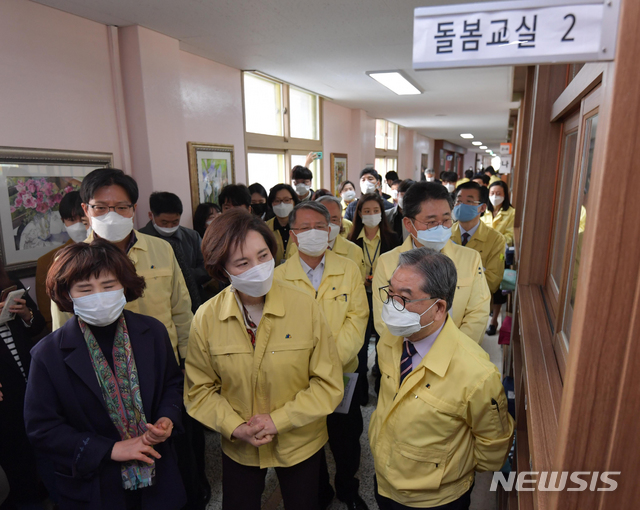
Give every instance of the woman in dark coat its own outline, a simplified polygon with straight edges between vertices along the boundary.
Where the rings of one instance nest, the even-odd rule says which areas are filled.
[[[12,508],[16,504],[37,501],[38,478],[34,453],[27,439],[23,415],[24,401],[31,358],[29,352],[34,344],[34,340],[44,330],[45,322],[32,299],[26,292],[22,299],[16,301],[16,306],[10,310],[16,314],[14,319],[0,325],[0,463],[6,473],[10,488],[9,498],[1,508]],[[0,291],[14,285],[21,289],[25,289],[19,281],[10,281],[0,260]],[[0,312],[4,306],[3,301],[0,305]]]
[[[170,439],[174,428],[181,428],[182,376],[165,327],[155,319],[123,310],[125,303],[141,297],[145,280],[137,276],[133,264],[121,250],[106,241],[96,240],[90,244],[78,243],[61,250],[48,273],[47,292],[60,309],[75,314],[63,327],[44,338],[31,352],[32,362],[25,402],[25,419],[27,434],[34,447],[49,456],[54,462],[61,509],[106,510],[150,509],[177,510],[187,502]]]

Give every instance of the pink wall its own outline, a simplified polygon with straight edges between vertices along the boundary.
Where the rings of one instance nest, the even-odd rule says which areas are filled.
[[[356,183],[357,193],[359,193],[359,187],[357,183],[360,171],[367,165],[373,165],[375,161],[375,120],[367,115],[365,111],[357,109],[358,110],[351,110],[351,142],[353,149],[353,163],[349,160],[349,179]]]
[[[114,154],[114,165],[121,166],[121,159],[111,76],[110,57],[106,26],[25,0],[2,0],[0,12],[0,68],[5,70],[4,79],[0,81],[0,143],[5,146],[110,152]]]
[[[183,149],[186,155],[186,141],[225,144],[234,146],[234,162],[236,183],[246,183],[246,174],[242,96],[241,89],[241,71],[186,52],[180,52],[180,69],[182,113],[184,124]],[[325,182],[330,182],[327,176]]]
[[[347,154],[348,158],[347,163],[349,180],[354,181],[355,170],[361,170],[357,167],[356,159],[359,152],[358,147],[352,143],[352,128],[351,124],[352,118],[352,110],[338,105],[326,99],[323,103],[323,181],[327,189],[330,189],[331,181],[331,166],[330,157],[331,153],[338,153]]]
[[[400,179],[404,179],[413,178],[415,167],[415,161],[416,159],[414,155],[415,145],[415,140],[417,136],[416,132],[410,129],[400,127],[399,130],[398,155],[398,174]]]
[[[414,150],[414,166],[413,179],[419,181],[421,178],[421,164],[422,154],[428,154],[428,168],[433,168],[434,162],[434,156],[433,152],[434,144],[434,140],[422,135],[416,134]]]

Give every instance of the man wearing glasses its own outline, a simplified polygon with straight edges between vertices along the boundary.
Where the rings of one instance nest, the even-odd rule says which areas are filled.
[[[138,187],[136,181],[121,170],[108,168],[95,169],[83,179],[80,191],[83,209],[90,222],[92,232],[85,241],[89,243],[96,237],[108,240],[127,253],[136,268],[137,274],[145,278],[146,285],[144,296],[127,304],[125,308],[133,312],[151,316],[163,323],[167,329],[178,363],[186,357],[187,345],[192,318],[191,301],[183,275],[174,255],[171,245],[160,239],[139,232],[133,229],[133,222],[138,196]],[[52,324],[54,332],[64,324],[71,315],[59,310],[52,301]]]
[[[454,243],[476,250],[481,257],[485,275],[491,294],[495,293],[499,288],[504,274],[505,264],[505,250],[506,244],[505,237],[498,231],[488,226],[480,220],[481,215],[487,210],[488,193],[487,189],[471,181],[458,186],[455,204],[453,211],[453,217],[456,222],[453,226],[451,238]]]
[[[330,326],[342,365],[343,373],[355,373],[358,367],[358,353],[362,346],[369,315],[366,293],[360,270],[356,263],[329,250],[329,237],[331,218],[328,210],[322,203],[306,201],[297,205],[290,214],[289,223],[293,242],[298,248],[297,252],[283,264],[276,268],[274,277],[299,288],[315,298],[319,304]],[[359,481],[355,476],[359,468],[360,458],[360,439],[363,429],[363,419],[357,398],[353,398],[347,414],[335,413],[327,416],[327,426],[330,446],[336,462],[335,485],[338,499],[345,503],[349,510],[366,510],[367,506],[358,493]],[[320,475],[320,507],[324,510],[334,498],[324,457]]]
[[[399,265],[384,286],[375,290],[383,304],[382,318],[388,326],[378,345],[379,365],[382,374],[381,385],[377,407],[371,418],[368,437],[375,464],[375,495],[380,510],[400,510],[418,508],[431,508],[453,510],[468,510],[476,471],[497,471],[502,467],[512,443],[514,421],[507,411],[507,403],[499,372],[485,351],[457,328],[449,312],[458,293],[456,267],[450,258],[432,249],[418,248],[399,254]]]
[[[372,288],[376,289],[387,285],[398,264],[400,254],[419,247],[428,247],[444,254],[454,262],[457,272],[457,286],[450,314],[456,326],[465,334],[479,343],[483,340],[490,310],[490,293],[484,274],[481,257],[476,251],[453,243],[450,239],[453,222],[452,215],[452,200],[446,188],[440,183],[422,181],[411,186],[404,195],[403,204],[403,225],[410,234],[402,245],[380,256],[377,267],[373,276]],[[381,316],[382,310],[382,302],[377,292],[373,292],[373,306],[375,327],[381,337],[386,328]]]

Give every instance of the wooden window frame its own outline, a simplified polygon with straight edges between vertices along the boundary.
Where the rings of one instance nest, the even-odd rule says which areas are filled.
[[[376,122],[381,121],[385,123],[385,133],[384,137],[385,141],[385,148],[377,148],[375,145],[376,128],[374,123],[374,132],[373,134],[374,138],[375,158],[393,158],[398,159],[399,136],[400,128],[398,124],[392,122],[385,119],[376,119]],[[387,148],[388,136],[388,127],[390,123],[396,126],[396,149],[394,150]]]

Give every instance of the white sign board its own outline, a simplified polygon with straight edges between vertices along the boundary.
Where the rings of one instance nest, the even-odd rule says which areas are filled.
[[[413,68],[417,70],[438,68],[576,62],[603,60],[613,60],[615,51],[615,41],[620,0],[612,0],[605,3],[601,0],[521,0],[513,1],[417,8],[414,14]]]
[[[503,155],[505,156],[501,156],[501,162],[499,172],[501,174],[510,174],[511,172],[512,156],[510,155]]]

